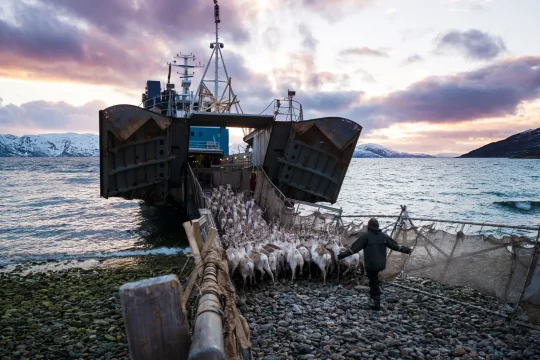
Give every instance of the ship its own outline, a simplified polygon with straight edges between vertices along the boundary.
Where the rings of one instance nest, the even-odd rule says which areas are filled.
[[[227,183],[237,190],[250,190],[250,178],[258,171],[263,172],[281,194],[291,202],[322,203],[335,204],[362,128],[357,122],[339,116],[305,119],[301,103],[295,100],[296,91],[287,89],[287,97],[270,99],[269,114],[243,113],[239,95],[234,92],[231,78],[228,74],[223,54],[224,44],[219,38],[220,12],[216,0],[214,6],[215,40],[210,44],[211,54],[205,66],[196,62],[195,55],[178,53],[169,65],[166,85],[156,80],[148,80],[139,105],[118,104],[99,111],[100,183],[100,195],[105,198],[114,197],[142,200],[149,205],[172,204],[191,218],[199,217],[199,209],[205,208],[203,194],[206,189]],[[229,154],[229,128],[242,128],[244,148],[240,154]],[[191,82],[196,68],[205,69],[195,91],[190,90]],[[181,83],[180,90],[171,81],[172,69],[177,69]]]

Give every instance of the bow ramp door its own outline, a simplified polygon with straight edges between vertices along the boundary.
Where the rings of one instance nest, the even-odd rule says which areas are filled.
[[[259,145],[266,147],[263,167],[274,184],[289,198],[309,202],[328,202],[332,204],[336,202],[362,128],[358,123],[347,119],[336,117],[327,117],[297,122],[274,122],[268,143]]]
[[[184,176],[189,140],[189,126],[186,119],[178,118],[172,119],[154,112],[130,105],[115,105],[99,112],[100,170],[100,190],[103,197],[119,197],[127,199],[141,199],[150,204],[164,202],[170,194],[178,201],[182,201]]]

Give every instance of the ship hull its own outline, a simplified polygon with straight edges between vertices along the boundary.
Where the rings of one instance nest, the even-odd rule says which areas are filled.
[[[252,164],[242,164],[243,167],[261,166],[275,185],[288,198],[302,201],[335,203],[337,199],[357,141],[363,128],[355,122],[344,118],[330,117],[299,121],[275,121],[272,116],[243,114],[195,113],[189,118],[172,118],[132,105],[115,105],[99,112],[100,144],[100,185],[102,198],[119,197],[126,199],[140,199],[150,204],[172,202],[187,209],[189,201],[199,184],[189,167],[198,168],[189,162],[195,158],[189,147],[190,126],[255,127],[253,134],[244,139],[252,148]],[[220,159],[214,159],[212,164],[219,164]]]

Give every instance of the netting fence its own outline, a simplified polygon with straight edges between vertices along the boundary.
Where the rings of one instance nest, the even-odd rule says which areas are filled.
[[[345,221],[345,227],[354,227],[358,229],[352,238],[358,237],[361,233],[367,231],[367,220],[372,217],[384,220],[387,234],[392,236],[399,244],[415,248],[411,255],[388,251],[387,269],[379,275],[382,280],[393,281],[399,276],[411,276],[430,279],[442,284],[470,287],[484,294],[495,297],[502,303],[512,304],[516,308],[524,302],[540,307],[540,278],[539,245],[540,227],[516,226],[423,218],[410,218],[405,210],[400,216],[372,215],[345,216],[341,219],[355,219],[351,222]]]
[[[317,204],[312,204],[288,198],[273,184],[264,171],[262,167],[258,167],[256,186],[253,196],[255,200],[263,210],[268,221],[275,223],[288,228],[308,228],[314,231],[326,231],[329,226],[337,224],[343,209]]]
[[[394,238],[399,244],[415,247],[411,255],[388,251],[387,269],[379,275],[381,279],[390,282],[401,276],[408,276],[429,279],[441,284],[470,287],[483,294],[495,297],[500,303],[512,304],[515,309],[520,305],[530,305],[540,310],[540,227],[528,226],[512,226],[497,224],[410,217],[404,207],[400,215],[343,215],[341,209],[318,204],[304,203],[285,197],[270,180],[262,168],[258,167],[256,187],[253,196],[255,200],[264,211],[267,221],[279,224],[285,227],[340,234],[344,243],[352,244],[367,228],[367,221],[373,217],[377,218],[383,231]]]

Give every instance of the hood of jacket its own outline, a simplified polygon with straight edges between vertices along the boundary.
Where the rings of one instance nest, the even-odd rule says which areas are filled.
[[[378,234],[382,232],[382,230],[380,228],[368,227],[368,231],[370,231],[376,234]]]

